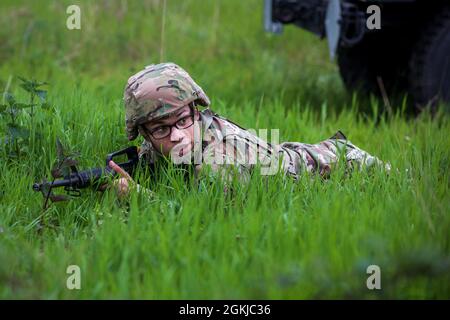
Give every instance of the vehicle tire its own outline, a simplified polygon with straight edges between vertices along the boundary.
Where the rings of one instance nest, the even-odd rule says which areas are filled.
[[[351,47],[339,47],[338,52],[338,63],[341,77],[347,89],[361,91],[366,94],[371,93],[380,96],[381,92],[378,78],[382,80],[382,84],[388,96],[398,92],[406,90],[409,87],[407,82],[409,53],[411,46],[411,40],[403,38],[403,42],[399,41],[397,34],[385,34],[381,33],[375,34],[367,34],[362,41]]]
[[[440,100],[450,103],[450,7],[446,7],[437,14],[432,20],[423,30],[411,56],[409,82],[410,90],[414,99],[416,107],[420,110],[429,105],[434,112]]]

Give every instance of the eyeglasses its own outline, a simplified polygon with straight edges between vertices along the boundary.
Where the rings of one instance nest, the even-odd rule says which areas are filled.
[[[155,128],[151,130],[147,130],[144,126],[141,126],[145,132],[150,134],[154,139],[161,139],[165,138],[170,135],[173,127],[175,127],[178,129],[186,129],[193,125],[194,121],[194,114],[192,113],[176,121],[176,123],[171,125],[163,125]]]

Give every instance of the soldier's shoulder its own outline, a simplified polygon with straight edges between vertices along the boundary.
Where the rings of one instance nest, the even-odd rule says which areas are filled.
[[[139,154],[138,152],[139,159],[144,161],[148,163],[153,163],[156,161],[157,157],[157,153],[152,144],[148,141],[144,140],[139,149]]]
[[[229,119],[229,118],[219,114],[209,108],[207,108],[201,111],[200,112],[200,113],[203,119],[211,119],[215,122],[221,123],[221,127],[227,128],[232,127],[238,128],[242,130],[246,130],[246,129]]]

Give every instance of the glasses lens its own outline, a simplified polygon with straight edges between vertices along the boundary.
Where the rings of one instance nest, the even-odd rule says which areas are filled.
[[[169,135],[170,133],[170,127],[168,126],[161,126],[151,132],[152,136],[157,139],[160,139],[165,137]]]
[[[193,117],[190,115],[179,120],[176,124],[177,128],[182,129],[184,129],[190,127],[193,123]]]
[[[157,128],[151,131],[150,134],[156,139],[161,139],[166,137],[170,134],[172,126],[166,125]],[[185,129],[189,127],[193,124],[193,117],[194,116],[191,115],[184,117],[177,121],[175,125],[178,129]]]

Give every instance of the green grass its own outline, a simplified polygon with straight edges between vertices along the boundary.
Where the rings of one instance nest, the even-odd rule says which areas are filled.
[[[256,174],[247,186],[235,185],[234,196],[223,195],[220,182],[199,190],[195,185],[183,183],[182,177],[173,169],[147,184],[157,195],[151,199],[133,195],[129,207],[117,203],[113,193],[100,194],[86,189],[82,197],[73,201],[55,204],[43,213],[41,195],[31,191],[31,184],[49,176],[55,156],[55,137],[81,153],[80,167],[102,166],[107,153],[129,145],[124,132],[123,88],[128,77],[145,65],[161,61],[161,1],[134,2],[79,1],[82,11],[82,31],[70,31],[65,28],[67,1],[2,1],[0,19],[0,87],[5,89],[9,76],[13,77],[10,89],[21,99],[27,99],[15,75],[49,81],[49,100],[55,111],[39,112],[33,119],[25,114],[20,117],[21,123],[37,133],[18,159],[10,159],[2,145],[0,162],[0,298],[151,298],[276,298],[300,299],[309,298],[450,298],[449,198],[450,123],[446,114],[440,113],[433,119],[426,112],[415,118],[406,116],[399,105],[393,114],[376,115],[384,106],[376,100],[345,94],[335,65],[328,60],[326,43],[294,27],[288,27],[282,36],[266,35],[262,29],[262,6],[260,1],[168,1],[162,59],[178,63],[191,73],[212,99],[212,109],[249,128],[279,128],[281,141],[317,142],[327,138],[340,128],[355,145],[391,163],[394,169],[392,175],[356,173],[345,179],[339,171],[326,181],[305,176],[297,183],[275,176],[266,184]],[[366,288],[366,267],[372,264],[381,266],[382,291],[371,291]],[[72,264],[80,265],[82,274],[81,290],[68,290],[66,268]],[[0,133],[5,131],[6,119],[0,118]]]

